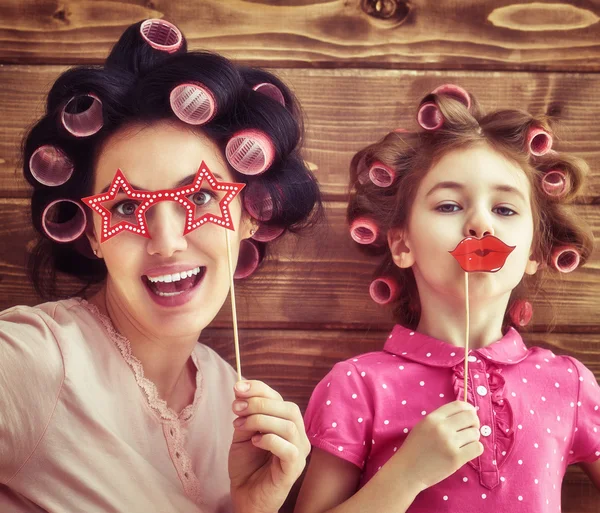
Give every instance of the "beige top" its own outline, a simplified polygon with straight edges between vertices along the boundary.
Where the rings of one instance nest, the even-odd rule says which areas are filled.
[[[129,342],[114,330],[111,321],[83,299],[70,299],[31,307],[18,306],[0,313],[0,512],[116,512],[121,513],[230,512],[227,456],[233,434],[231,405],[236,377],[234,370],[212,350],[199,343],[191,355],[197,370],[197,388],[193,402],[178,415],[159,398],[154,384],[145,378],[141,364],[131,353]]]

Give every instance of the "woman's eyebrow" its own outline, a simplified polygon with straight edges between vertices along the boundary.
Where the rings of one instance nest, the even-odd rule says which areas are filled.
[[[189,175],[178,182],[177,182],[173,188],[174,189],[185,186],[191,184],[194,180],[197,173]],[[144,188],[136,185],[132,183],[128,184],[134,189],[139,190],[145,190]],[[217,173],[213,173],[214,177],[220,181],[224,181],[222,176]],[[99,194],[103,194],[109,191],[110,185],[109,183]],[[122,193],[121,189],[118,194]]]

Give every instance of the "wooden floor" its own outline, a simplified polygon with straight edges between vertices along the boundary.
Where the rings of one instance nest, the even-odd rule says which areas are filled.
[[[281,75],[294,89],[306,114],[305,158],[314,169],[325,194],[328,222],[304,238],[284,238],[274,249],[276,256],[265,264],[260,274],[236,286],[244,375],[264,380],[304,409],[313,388],[337,360],[380,348],[390,325],[390,313],[371,302],[367,290],[374,265],[355,249],[348,235],[344,219],[347,171],[350,158],[360,148],[396,127],[414,128],[414,108],[421,96],[443,82],[454,82],[474,93],[485,108],[516,107],[547,114],[562,122],[558,149],[573,152],[589,161],[592,171],[585,196],[570,208],[589,223],[600,241],[600,3],[595,1],[543,2],[412,0],[284,0],[92,1],[0,0],[0,310],[16,304],[38,303],[23,269],[34,238],[28,222],[28,187],[18,175],[20,142],[23,134],[42,111],[45,93],[56,76],[69,65],[101,62],[126,25],[147,17],[164,17],[184,30],[191,48],[216,50],[239,62],[263,66]],[[600,378],[600,243],[587,266],[548,285],[545,297],[535,298],[533,327],[525,336],[527,342],[577,357]],[[564,483],[563,513],[600,513],[600,496],[580,469],[571,468]],[[226,306],[205,334],[205,341],[231,362],[233,355],[230,311]],[[63,290],[73,290],[73,284],[67,280]]]

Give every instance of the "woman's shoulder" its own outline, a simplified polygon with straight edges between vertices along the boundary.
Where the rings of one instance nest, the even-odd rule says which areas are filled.
[[[0,312],[0,320],[1,326],[0,330],[10,329],[16,325],[34,325],[37,323],[43,323],[52,329],[82,319],[76,312],[83,307],[84,300],[80,298],[73,298],[69,299],[43,303],[35,306],[17,305]]]

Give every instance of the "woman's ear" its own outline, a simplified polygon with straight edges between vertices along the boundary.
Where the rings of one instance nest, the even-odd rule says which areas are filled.
[[[389,230],[387,235],[388,243],[394,263],[400,268],[410,268],[414,263],[414,259],[407,240],[406,239],[404,230],[397,228],[393,228]]]
[[[248,212],[244,210],[242,214],[240,225],[240,231],[241,239],[246,239],[251,238],[255,234],[258,229],[259,225],[259,221],[252,217]]]
[[[94,254],[98,258],[102,258],[101,246],[98,241],[93,223],[89,223],[85,231],[85,235],[89,242],[91,248]]]

